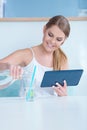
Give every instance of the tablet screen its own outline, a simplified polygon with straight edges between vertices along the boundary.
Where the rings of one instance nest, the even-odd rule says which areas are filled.
[[[74,86],[78,85],[79,82],[83,72],[83,69],[75,69],[73,70],[59,70],[47,71],[45,72],[42,80],[41,87],[50,87],[56,84],[57,82],[63,86],[63,81],[66,80],[67,84],[67,86]]]

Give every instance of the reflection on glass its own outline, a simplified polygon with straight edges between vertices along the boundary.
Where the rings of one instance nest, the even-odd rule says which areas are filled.
[[[10,70],[9,72],[10,65],[6,63],[0,63],[0,89],[6,88],[7,87],[14,82],[14,81],[10,75]]]

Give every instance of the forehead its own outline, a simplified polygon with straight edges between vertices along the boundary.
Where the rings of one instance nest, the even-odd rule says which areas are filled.
[[[60,29],[59,28],[57,25],[54,25],[47,29],[47,31],[48,31],[52,33],[54,34],[52,35],[56,35],[58,37],[65,37],[65,36],[64,32]]]

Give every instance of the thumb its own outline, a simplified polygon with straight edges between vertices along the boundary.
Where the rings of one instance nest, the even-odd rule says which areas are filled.
[[[68,87],[67,86],[67,83],[65,79],[63,82],[64,82],[64,88]]]

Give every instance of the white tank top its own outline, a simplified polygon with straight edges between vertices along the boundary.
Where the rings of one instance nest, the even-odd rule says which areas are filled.
[[[32,78],[30,76],[32,75],[35,64],[36,66],[35,80],[34,84],[35,88],[35,92],[36,92],[38,96],[44,96],[53,95],[54,93],[53,88],[52,87],[46,88],[42,88],[40,87],[42,79],[43,79],[43,74],[44,76],[45,71],[53,70],[53,68],[51,68],[44,66],[39,63],[38,62],[35,57],[35,55],[33,49],[31,48],[32,53],[33,57],[31,62],[25,67],[24,68],[25,71],[30,73],[29,74],[30,79]]]

